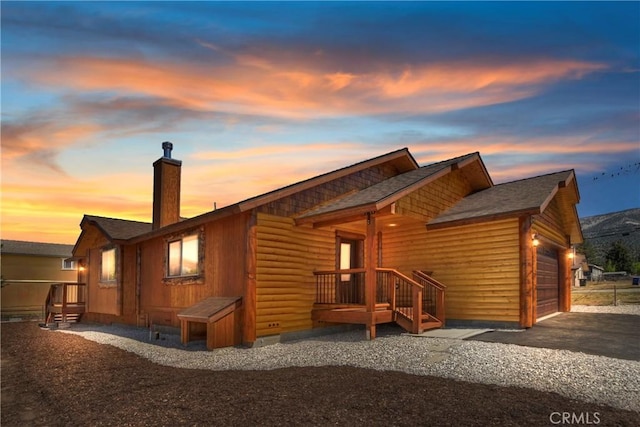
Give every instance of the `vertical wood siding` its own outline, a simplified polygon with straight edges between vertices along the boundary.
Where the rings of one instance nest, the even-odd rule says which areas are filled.
[[[245,275],[246,223],[248,214],[235,216],[206,224],[204,228],[204,240],[205,252],[203,265],[204,273],[202,280],[194,284],[173,284],[164,282],[164,260],[166,248],[166,242],[163,236],[141,243],[141,290],[140,301],[142,313],[148,315],[150,320],[155,323],[179,327],[177,313],[183,309],[211,296],[223,297],[244,296]],[[127,285],[135,289],[135,276]],[[201,229],[194,229],[195,233]]]
[[[117,288],[121,283],[122,277],[122,273],[116,269],[117,285],[104,286],[100,283],[101,271],[101,267],[102,247],[109,244],[108,239],[99,231],[95,227],[91,226],[87,231],[84,238],[90,242],[88,253],[88,262],[89,268],[87,276],[87,293],[86,312],[115,315],[120,315],[121,310],[121,306],[118,302],[117,295],[118,290]],[[116,261],[116,267],[122,265]],[[122,252],[120,251],[118,247],[118,253]]]
[[[312,328],[311,312],[315,297],[315,283],[314,270],[332,270],[335,265],[335,231],[326,229],[322,230],[309,227],[296,227],[293,219],[260,213],[257,218],[257,260],[256,283],[256,325],[258,337]]]

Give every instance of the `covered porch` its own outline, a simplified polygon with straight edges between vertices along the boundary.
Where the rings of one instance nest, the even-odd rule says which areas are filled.
[[[341,323],[365,325],[368,339],[376,338],[376,325],[395,322],[409,332],[418,333],[443,326],[445,322],[445,285],[431,277],[432,272],[424,270],[423,264],[414,264],[411,270],[404,269],[408,274],[402,273],[397,265],[384,266],[385,237],[404,228],[425,227],[419,219],[397,213],[395,203],[382,209],[354,216],[340,217],[313,223],[314,228],[327,227],[334,228],[336,237],[336,262],[334,270],[314,270],[315,284],[315,296],[312,314],[313,324]],[[408,253],[414,249],[407,244],[402,250]]]

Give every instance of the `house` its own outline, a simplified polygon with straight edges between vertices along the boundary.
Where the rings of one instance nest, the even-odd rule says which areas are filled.
[[[2,318],[20,318],[41,317],[43,313],[43,305],[52,284],[62,282],[75,283],[77,279],[76,263],[69,259],[72,254],[73,245],[34,242],[11,240],[1,240],[1,296]]]
[[[586,283],[586,276],[585,272],[588,271],[588,267],[587,260],[585,255],[580,253],[574,253],[572,259],[574,260],[572,261],[573,285],[575,287],[584,286]]]
[[[375,338],[377,324],[395,322],[414,333],[444,325],[471,324],[529,327],[546,314],[570,309],[571,263],[568,258],[571,246],[583,240],[575,206],[580,199],[574,172],[569,170],[495,186],[478,152],[420,167],[407,148],[401,149],[188,219],[180,218],[180,191],[181,161],[171,158],[172,143],[163,143],[164,155],[154,163],[153,222],[147,223],[85,215],[80,225],[82,230],[72,254],[85,268],[78,280],[87,284],[86,320],[180,327],[184,343],[197,336],[206,336],[209,349],[240,344],[251,346],[298,336],[329,325],[363,324],[369,338]]]
[[[603,280],[604,280],[604,268],[600,266],[593,264],[589,263],[588,265],[588,269],[587,276],[590,281],[595,282],[599,282]]]

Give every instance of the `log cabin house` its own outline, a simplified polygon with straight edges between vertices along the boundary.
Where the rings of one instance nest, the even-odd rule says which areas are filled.
[[[494,186],[478,152],[421,167],[406,148],[389,153],[188,219],[180,218],[180,187],[181,161],[171,158],[172,143],[163,143],[164,154],[154,165],[153,222],[149,223],[85,215],[73,254],[83,267],[78,281],[87,285],[86,320],[104,323],[116,322],[140,326],[161,325],[180,328],[184,344],[198,335],[205,337],[209,349],[242,344],[250,346],[306,334],[319,327],[341,324],[363,324],[368,338],[375,338],[377,324],[395,322],[414,334],[446,324],[486,324],[527,328],[546,314],[570,310],[571,267],[567,256],[572,246],[583,240],[576,210],[579,195],[575,174],[569,170]]]

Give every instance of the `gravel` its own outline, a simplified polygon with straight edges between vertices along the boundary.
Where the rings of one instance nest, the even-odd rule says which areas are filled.
[[[191,342],[186,348],[181,345],[177,335],[164,334],[157,340],[144,329],[122,326],[102,326],[81,324],[60,332],[76,334],[93,341],[114,346],[136,354],[161,365],[191,369],[226,370],[266,370],[291,367],[347,366],[381,370],[400,371],[415,375],[430,375],[478,383],[524,387],[551,392],[582,401],[605,404],[618,408],[640,412],[640,361],[631,361],[562,350],[527,347],[507,344],[437,338],[416,337],[402,334],[399,328],[385,325],[379,328],[378,339],[366,341],[363,331],[353,331],[282,343],[256,348],[224,348],[206,352],[204,342]],[[640,306],[597,307],[575,306],[572,311],[619,313],[640,315]]]

